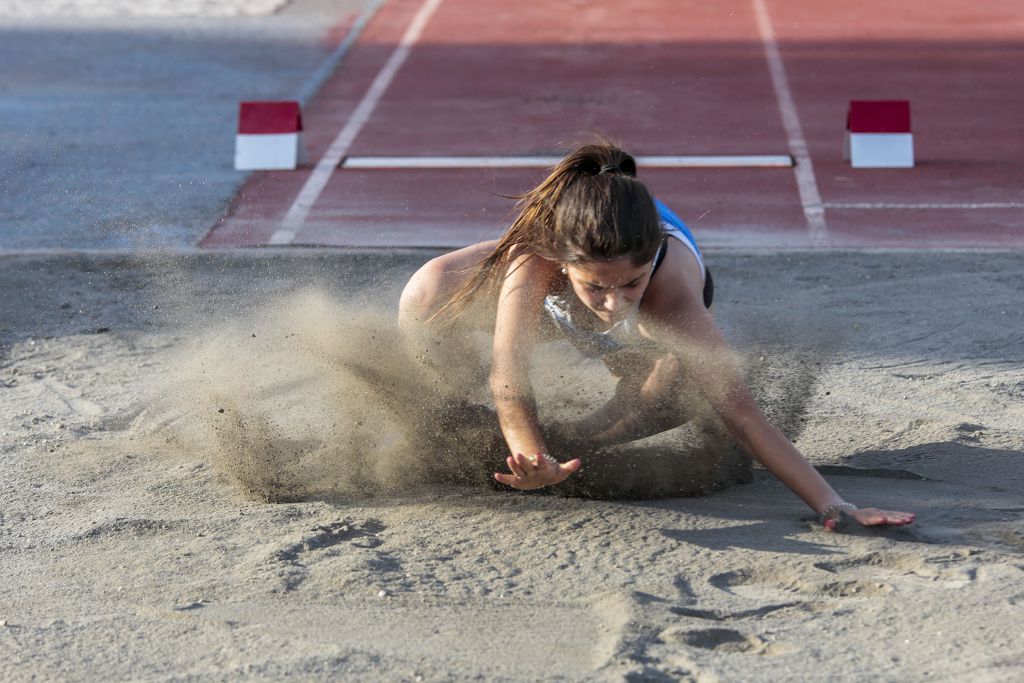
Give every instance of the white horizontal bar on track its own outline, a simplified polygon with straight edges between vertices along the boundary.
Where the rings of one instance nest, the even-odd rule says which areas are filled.
[[[638,165],[646,167],[679,168],[735,168],[747,167],[760,168],[790,168],[794,166],[794,160],[792,156],[788,155],[718,155],[696,156],[641,156],[636,158]]]
[[[1014,202],[969,202],[961,203],[951,202],[929,203],[857,202],[826,202],[823,206],[828,209],[852,209],[875,210],[891,209],[902,210],[970,210],[993,209],[1017,209],[1024,208],[1024,202]]]
[[[339,167],[347,169],[434,169],[509,168],[546,168],[556,165],[563,157],[551,156],[352,156],[344,159]],[[637,156],[636,161],[639,166],[647,168],[767,168],[792,167],[794,162],[790,155],[703,155],[699,156]]]

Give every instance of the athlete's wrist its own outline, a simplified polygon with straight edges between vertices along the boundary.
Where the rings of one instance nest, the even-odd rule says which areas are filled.
[[[858,509],[857,505],[843,501],[834,502],[823,509],[818,517],[823,526],[829,529],[834,529],[838,527],[847,516]]]

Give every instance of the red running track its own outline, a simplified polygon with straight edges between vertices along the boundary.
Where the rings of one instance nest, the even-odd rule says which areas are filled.
[[[702,245],[759,248],[1024,248],[1024,19],[1024,6],[1017,0],[990,0],[975,7],[955,0],[837,3],[803,0],[723,0],[714,3],[668,0],[538,2],[534,0],[441,0],[379,99],[375,100],[345,151],[350,156],[551,155],[593,131],[609,135],[637,155],[794,154],[797,168],[642,169],[641,178],[692,227]],[[457,246],[497,236],[508,223],[512,202],[500,196],[521,192],[543,177],[542,169],[358,170],[328,166],[320,171],[323,184],[297,221],[285,218],[316,171],[252,173],[222,221],[201,242],[208,247],[279,244],[350,246]],[[312,160],[320,160],[353,115],[412,23],[430,0],[391,0],[380,7],[336,72],[303,113]],[[853,169],[840,158],[845,111],[849,99],[910,99],[918,165],[913,169]]]

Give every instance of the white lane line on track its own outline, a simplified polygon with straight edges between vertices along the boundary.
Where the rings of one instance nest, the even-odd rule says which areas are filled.
[[[805,137],[802,128],[768,12],[764,0],[752,0],[765,55],[791,153],[796,161],[794,173],[811,241],[818,244],[826,242],[828,231],[824,211]]]
[[[365,27],[383,4],[385,0],[374,0],[364,8],[364,9],[341,42],[324,60],[313,74],[306,81],[296,98],[304,108],[307,105],[333,73],[361,34]]]
[[[290,244],[294,239],[297,231],[305,221],[331,176],[368,120],[422,33],[424,27],[443,0],[426,0],[412,20],[397,46],[368,89],[347,122],[318,163],[295,199],[282,221],[281,227],[273,233],[269,243],[273,245]]]
[[[350,169],[446,169],[469,168],[546,168],[558,163],[562,157],[550,156],[407,156],[403,157],[367,156],[345,158],[340,167]],[[786,155],[722,155],[678,156],[637,156],[636,160],[639,166],[646,168],[729,168],[738,167],[771,168],[788,168],[794,165],[793,157]]]
[[[1024,209],[1024,202],[988,202],[966,203],[888,203],[880,202],[876,203],[862,202],[830,202],[824,204],[824,208],[835,209],[862,209],[866,210],[883,209],[930,210],[973,210],[996,209]]]

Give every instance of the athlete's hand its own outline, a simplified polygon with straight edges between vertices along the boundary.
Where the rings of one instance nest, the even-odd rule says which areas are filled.
[[[881,510],[876,508],[862,508],[843,512],[864,526],[900,526],[911,524],[915,518],[914,513]],[[835,520],[826,520],[825,527],[831,530],[835,530],[837,526]]]
[[[541,454],[528,457],[520,454],[505,458],[511,474],[501,473],[495,473],[494,478],[498,481],[514,488],[524,490],[535,489],[560,483],[581,467],[581,460],[577,458],[564,463],[560,463]]]

